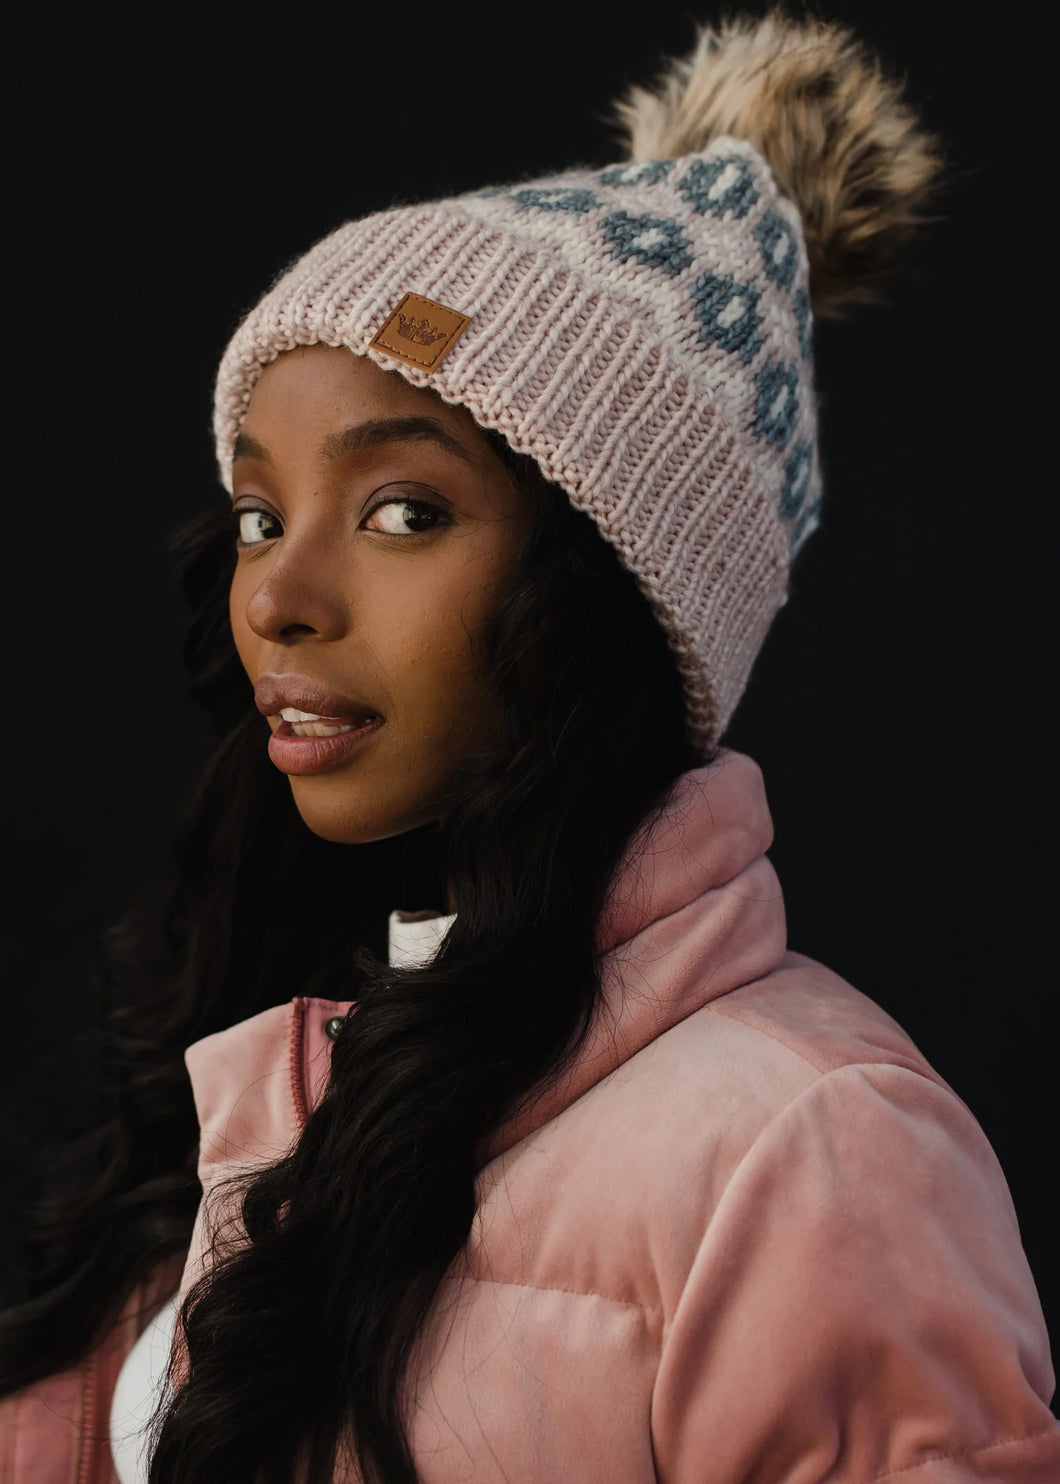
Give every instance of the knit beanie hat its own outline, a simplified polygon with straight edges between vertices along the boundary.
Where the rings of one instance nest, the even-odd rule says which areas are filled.
[[[690,58],[671,64],[653,91],[638,88],[616,106],[629,137],[628,160],[376,213],[338,228],[289,268],[240,325],[224,353],[216,384],[214,426],[221,478],[230,491],[233,445],[263,367],[291,348],[313,344],[347,348],[462,406],[536,463],[597,526],[636,580],[667,635],[683,682],[689,738],[705,754],[725,731],[777,609],[786,601],[791,562],[818,523],[821,490],[812,366],[812,315],[870,295],[911,224],[937,166],[931,142],[866,49],[840,28],[771,16],[704,29]]]

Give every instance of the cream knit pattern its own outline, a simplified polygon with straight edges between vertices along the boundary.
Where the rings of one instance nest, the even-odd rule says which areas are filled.
[[[778,190],[765,162],[749,143],[726,136],[684,158],[569,172],[535,181],[377,213],[335,230],[285,272],[239,327],[223,355],[215,389],[215,436],[222,481],[230,491],[233,446],[262,368],[285,351],[314,343],[347,348],[469,410],[482,426],[499,430],[515,450],[531,455],[616,549],[663,626],[683,679],[689,735],[703,752],[722,737],[787,588],[791,560],[816,525],[820,500],[806,253],[797,209]],[[369,343],[403,295],[411,291],[471,317],[467,328],[433,371],[402,363]]]

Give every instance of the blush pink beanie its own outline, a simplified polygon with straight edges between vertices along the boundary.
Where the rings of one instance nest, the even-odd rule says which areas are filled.
[[[224,353],[216,383],[214,426],[221,479],[230,490],[233,447],[257,379],[266,364],[293,347],[315,344],[349,348],[462,406],[538,464],[617,550],[665,630],[683,681],[690,738],[705,753],[724,733],[776,611],[786,601],[790,563],[818,522],[821,490],[812,366],[811,314],[869,295],[911,224],[936,168],[932,144],[872,57],[840,28],[771,16],[703,30],[691,58],[671,65],[653,92],[636,88],[617,108],[629,134],[629,161],[376,213],[338,228],[289,268],[240,325]]]

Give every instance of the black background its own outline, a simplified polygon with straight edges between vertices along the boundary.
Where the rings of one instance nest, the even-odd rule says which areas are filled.
[[[617,157],[606,115],[610,98],[692,43],[693,20],[718,13],[662,3],[629,10],[544,4],[522,10],[290,7],[283,11],[114,6],[78,13],[39,7],[9,34],[12,100],[4,337],[14,366],[6,387],[4,592],[10,930],[2,1075],[8,1105],[0,1171],[14,1226],[28,1152],[66,1123],[82,1095],[80,1037],[92,1018],[86,971],[93,934],[115,917],[141,882],[162,872],[181,801],[204,754],[204,734],[182,691],[181,616],[165,549],[169,531],[220,494],[209,433],[211,379],[228,334],[282,266],[340,221],[390,204]],[[818,331],[817,350],[827,504],[728,739],[762,764],[778,831],[773,856],[786,890],[792,947],[821,959],[889,1009],[970,1106],[991,1139],[1010,1183],[1024,1241],[1054,1335],[1060,1308],[1051,1208],[1056,1117],[1050,852],[1044,804],[1051,779],[1044,602],[1053,560],[1043,531],[1052,496],[1040,477],[1021,381],[1039,331],[1014,211],[1033,183],[1019,55],[950,6],[844,0],[827,11],[875,44],[944,143],[952,170],[939,221],[924,233],[889,304]]]

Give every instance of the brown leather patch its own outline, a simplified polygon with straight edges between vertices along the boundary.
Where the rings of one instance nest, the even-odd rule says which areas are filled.
[[[470,322],[470,317],[415,293],[406,293],[398,303],[369,343],[391,357],[426,370],[432,370],[440,363]]]

